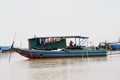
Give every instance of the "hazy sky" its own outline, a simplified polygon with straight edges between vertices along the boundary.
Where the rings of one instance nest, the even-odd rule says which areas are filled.
[[[39,36],[43,36],[72,35],[77,35],[86,36],[90,37],[90,41],[95,45],[102,41],[117,41],[120,37],[120,0],[0,0],[0,45],[11,45],[13,38],[16,32],[15,44],[17,44],[14,46],[18,46],[22,45],[22,47],[26,47],[28,46],[27,39],[31,38],[35,35],[39,37]]]

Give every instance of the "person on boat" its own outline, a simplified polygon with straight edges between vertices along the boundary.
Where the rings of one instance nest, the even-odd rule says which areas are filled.
[[[73,46],[73,42],[71,40],[70,42],[70,46]]]
[[[73,45],[76,46],[76,43]]]

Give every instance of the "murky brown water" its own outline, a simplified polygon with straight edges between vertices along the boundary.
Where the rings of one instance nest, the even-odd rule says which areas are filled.
[[[23,57],[20,55],[16,53],[12,53],[12,55],[9,63],[9,53],[5,53],[0,56],[0,80],[120,80],[120,54],[114,55],[109,55],[106,57],[98,57],[80,58],[57,58],[51,59],[53,58],[45,59],[35,59],[31,60]]]

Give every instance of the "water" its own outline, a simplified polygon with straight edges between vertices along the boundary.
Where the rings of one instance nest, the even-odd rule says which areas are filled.
[[[0,80],[120,80],[120,75],[119,77],[120,71],[120,54],[113,55],[109,55],[106,57],[98,57],[80,58],[81,57],[75,58],[61,58],[37,59],[30,59],[23,57],[20,55],[16,53],[12,53],[9,63],[9,53],[0,54]]]

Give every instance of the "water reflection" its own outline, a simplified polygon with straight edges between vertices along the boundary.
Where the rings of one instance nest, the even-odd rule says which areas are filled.
[[[69,67],[74,65],[75,66],[81,66],[82,64],[82,66],[86,64],[87,63],[94,63],[98,62],[96,63],[100,62],[98,63],[102,62],[107,61],[107,57],[94,57],[92,58],[54,58],[40,59],[31,59],[25,60],[28,64],[29,62],[29,68],[32,68],[30,69],[35,68],[40,68],[41,69],[45,68],[49,68],[64,67],[69,66]]]
[[[0,64],[2,64],[0,67],[1,74],[0,72],[0,75],[3,77],[0,77],[0,80],[102,80],[118,80],[120,79],[119,75],[120,71],[120,55],[109,55],[106,57],[98,57],[80,58],[82,57],[74,58],[56,58],[38,59],[29,59],[22,57],[19,55],[15,53],[12,54],[11,62],[9,64],[8,60],[9,54],[5,54],[0,57]]]
[[[78,79],[82,79],[83,73],[86,72],[88,66],[94,64],[105,63],[103,62],[107,61],[107,57],[95,57],[91,58],[82,58],[84,59],[80,58],[58,58],[50,59],[52,58],[46,59],[42,59],[28,60],[26,61],[30,64],[28,65],[29,67],[30,73],[29,78],[30,76],[30,80],[35,80],[33,79],[38,80],[66,80],[70,79],[68,80]]]

